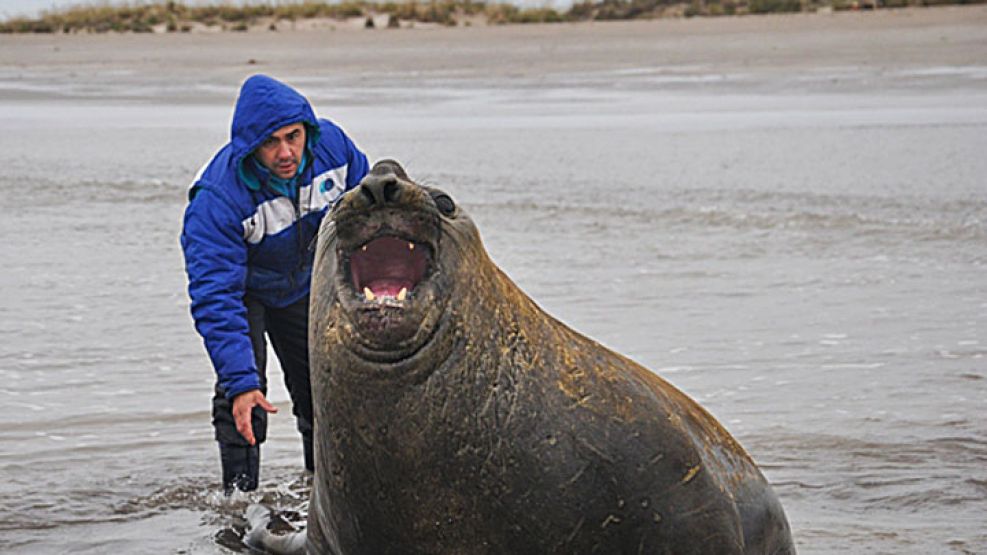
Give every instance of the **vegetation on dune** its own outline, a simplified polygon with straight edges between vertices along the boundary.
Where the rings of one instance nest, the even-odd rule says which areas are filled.
[[[375,15],[388,16],[388,27],[400,26],[400,22],[425,23],[453,26],[477,21],[489,24],[542,23],[600,20],[616,20],[793,12],[809,12],[825,9],[841,10],[933,5],[983,3],[987,0],[580,0],[564,11],[547,8],[520,8],[512,4],[467,0],[420,0],[376,2],[367,0],[345,0],[334,3],[306,0],[298,3],[233,5],[226,2],[209,5],[189,5],[175,1],[118,5],[82,5],[70,8],[43,12],[39,18],[16,18],[0,23],[0,33],[24,33],[189,32],[197,26],[234,31],[246,31],[252,28],[277,30],[280,23],[325,18],[340,20],[365,17],[369,28]]]
[[[160,26],[167,32],[190,31],[195,24],[232,30],[237,30],[264,20],[281,21],[293,21],[323,17],[341,19],[364,14],[366,3],[358,2],[329,3],[308,1],[296,4],[272,5],[259,4],[249,5],[216,4],[191,6],[180,2],[170,1],[162,3],[136,4],[117,6],[78,6],[61,10],[43,12],[38,19],[16,18],[0,24],[0,32],[77,32],[82,31],[100,33],[112,31],[149,32]]]

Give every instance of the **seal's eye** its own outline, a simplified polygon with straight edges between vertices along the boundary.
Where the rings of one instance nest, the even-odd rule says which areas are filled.
[[[448,216],[452,215],[455,211],[456,207],[454,201],[447,195],[443,193],[433,193],[433,199],[437,207],[442,214]]]

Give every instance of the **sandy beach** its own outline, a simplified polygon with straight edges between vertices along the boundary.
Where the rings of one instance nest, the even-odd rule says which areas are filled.
[[[279,368],[270,363],[271,398],[282,410],[271,421],[258,494],[229,499],[219,495],[219,466],[208,414],[214,374],[190,319],[183,259],[178,242],[189,180],[228,137],[231,109],[241,81],[259,71],[289,82],[310,97],[318,114],[338,122],[372,160],[395,157],[421,182],[439,185],[472,215],[493,258],[546,312],[652,370],[699,401],[732,433],[760,465],[785,506],[800,553],[987,553],[987,429],[987,54],[987,5],[919,9],[578,24],[366,30],[346,24],[289,32],[0,36],[0,357],[0,553],[227,554],[242,551],[237,527],[247,502],[259,501],[304,514],[308,486],[301,472],[301,450]]]
[[[194,83],[205,97],[210,86],[224,89],[254,72],[267,72],[287,79],[317,75],[342,84],[399,84],[431,79],[485,79],[506,85],[528,82],[544,83],[561,74],[628,71],[659,67],[683,76],[702,73],[741,72],[770,76],[809,74],[841,67],[877,75],[895,85],[893,71],[916,68],[987,65],[987,5],[855,12],[564,24],[366,30],[342,23],[327,29],[275,32],[144,35],[131,34],[85,35],[0,36],[0,68],[5,78],[4,98],[17,98],[8,84],[51,76],[76,76],[93,83],[160,82]],[[936,76],[944,88],[955,85],[947,71]],[[825,89],[841,88],[839,80],[812,84]],[[194,90],[176,95],[187,100]]]

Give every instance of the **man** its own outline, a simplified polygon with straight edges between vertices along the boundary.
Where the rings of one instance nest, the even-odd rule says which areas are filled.
[[[305,467],[313,471],[312,413],[307,344],[308,298],[314,251],[309,248],[327,208],[362,179],[368,170],[366,157],[338,127],[326,119],[317,119],[308,101],[294,89],[265,75],[254,75],[244,82],[235,106],[230,140],[199,173],[191,186],[181,239],[189,282],[192,314],[217,374],[212,411],[215,437],[219,444],[224,490],[228,493],[237,488],[246,491],[256,489],[259,479],[260,444],[266,439],[266,414],[278,411],[266,399],[266,333],[283,368],[297,427],[303,438]]]

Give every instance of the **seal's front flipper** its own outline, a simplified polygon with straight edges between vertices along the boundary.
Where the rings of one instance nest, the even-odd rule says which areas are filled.
[[[249,524],[248,529],[243,539],[244,543],[252,549],[275,555],[306,555],[306,534],[305,530],[298,531],[285,534],[276,534],[267,529],[271,519],[271,510],[259,504],[251,504],[246,511],[246,518]]]

